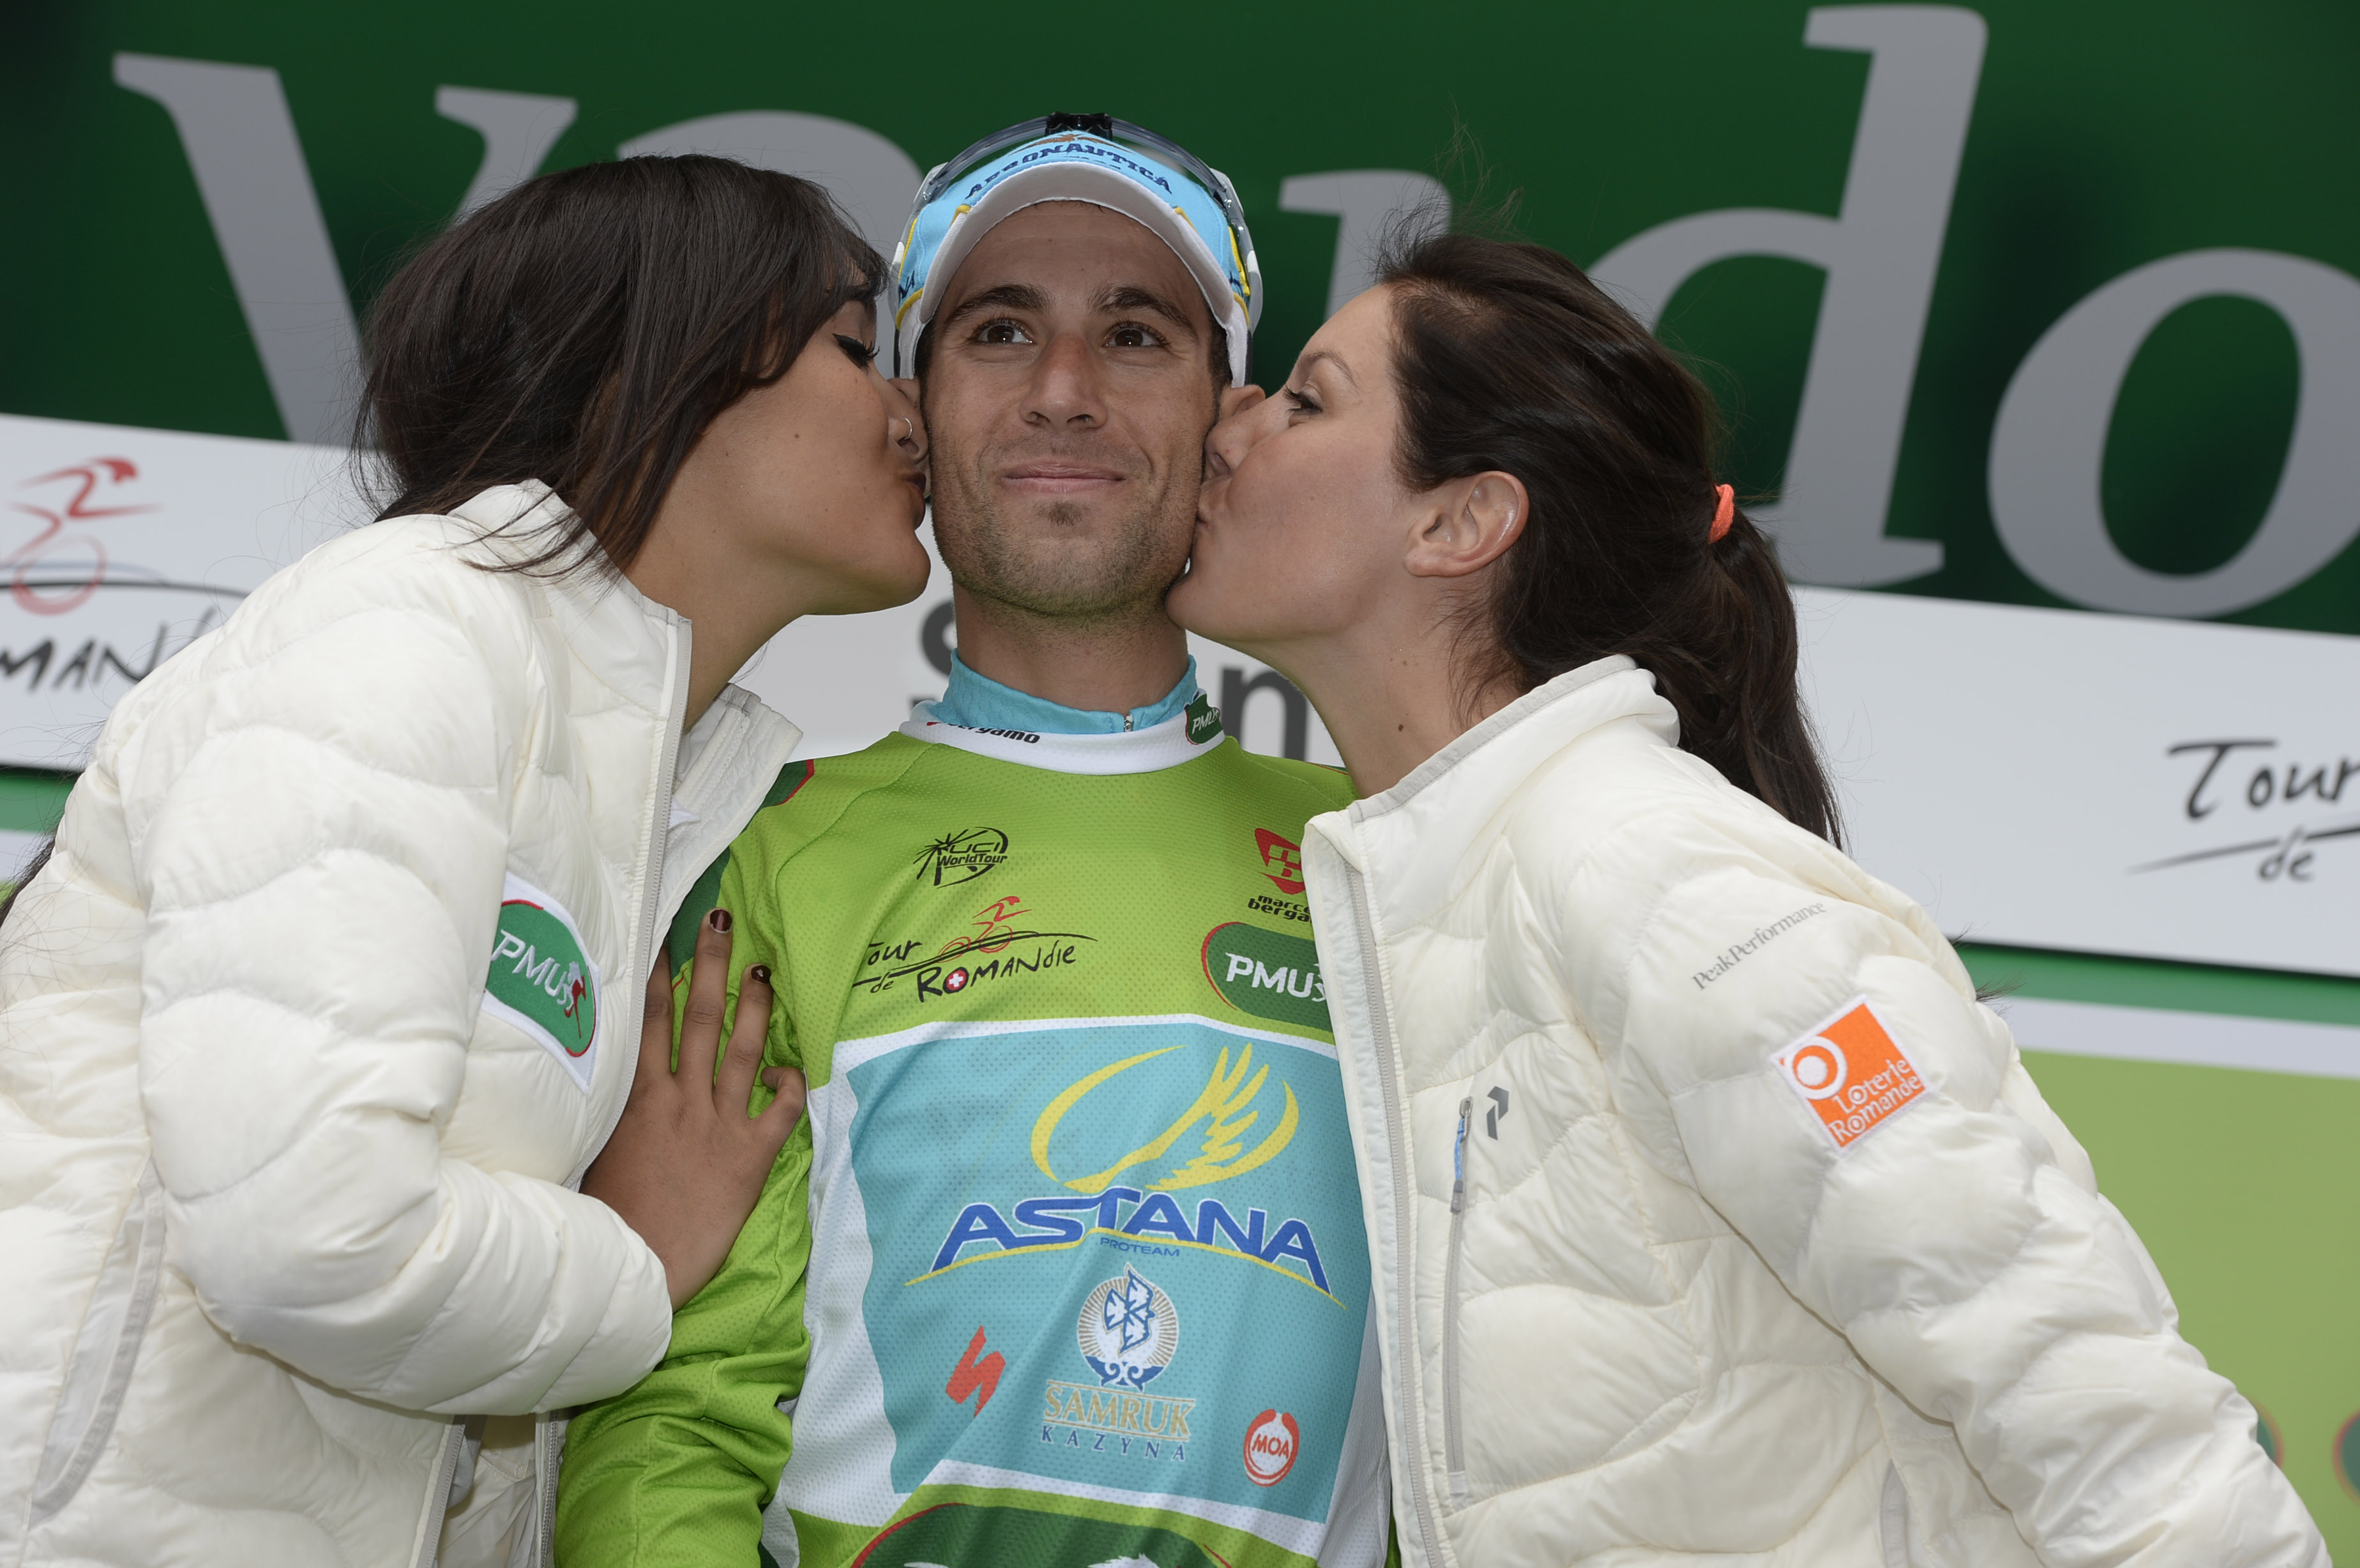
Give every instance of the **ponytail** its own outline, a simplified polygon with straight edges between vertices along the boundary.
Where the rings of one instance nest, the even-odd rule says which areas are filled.
[[[1711,465],[1717,419],[1709,394],[1679,361],[1569,261],[1545,247],[1461,234],[1419,238],[1382,264],[1379,281],[1394,287],[1395,376],[1403,408],[1402,479],[1416,491],[1495,469],[1523,481],[1532,506],[1523,534],[1501,563],[1496,591],[1469,627],[1469,675],[1479,688],[1505,681],[1522,692],[1599,658],[1625,654],[1648,671],[1678,716],[1681,746],[1801,827],[1840,844],[1837,806],[1799,698],[1796,612],[1771,541],[1738,506],[1719,528],[1721,497]]]

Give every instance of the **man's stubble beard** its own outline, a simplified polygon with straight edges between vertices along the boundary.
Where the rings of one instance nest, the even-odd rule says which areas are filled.
[[[1152,478],[1132,481],[1142,493],[1131,510],[1096,538],[1081,535],[1087,517],[1081,506],[1062,501],[1047,506],[1043,523],[1031,527],[1004,515],[987,481],[978,494],[965,463],[938,466],[934,508],[937,547],[955,583],[968,593],[1043,619],[1065,621],[1133,618],[1143,614],[1161,615],[1164,597],[1184,570],[1193,540],[1196,484],[1177,476],[1151,493]]]

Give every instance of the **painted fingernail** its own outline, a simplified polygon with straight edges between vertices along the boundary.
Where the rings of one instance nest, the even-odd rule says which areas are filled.
[[[771,977],[770,970],[763,964],[758,964],[750,966],[749,973],[754,979],[764,985],[770,985]]]
[[[716,933],[727,934],[731,929],[732,920],[728,911],[717,908],[713,909],[708,917],[708,923]]]

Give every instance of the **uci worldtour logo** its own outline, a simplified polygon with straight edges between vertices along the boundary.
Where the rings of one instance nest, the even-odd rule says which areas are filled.
[[[972,881],[998,867],[1009,858],[1010,842],[1006,833],[991,827],[974,827],[947,833],[927,844],[916,859],[917,879],[939,887]]]
[[[1102,1168],[1071,1175],[1060,1171],[1054,1154],[1060,1128],[1102,1093],[1119,1116],[1125,1076],[1184,1047],[1175,1046],[1142,1053],[1097,1070],[1054,1096],[1035,1119],[1029,1145],[1035,1167],[1066,1192],[1024,1199],[1011,1205],[975,1202],[963,1207],[946,1232],[927,1272],[906,1282],[912,1285],[971,1262],[1011,1253],[1072,1247],[1095,1236],[1099,1245],[1154,1256],[1196,1247],[1253,1259],[1333,1298],[1313,1231],[1301,1218],[1286,1217],[1273,1227],[1268,1210],[1248,1206],[1242,1219],[1219,1198],[1202,1198],[1191,1214],[1172,1193],[1229,1180],[1266,1166],[1291,1144],[1300,1125],[1301,1108],[1291,1086],[1253,1064],[1253,1048],[1241,1045],[1233,1064],[1229,1049],[1222,1047],[1202,1090],[1169,1126]],[[1268,1110],[1276,1112],[1270,1132],[1250,1144],[1251,1133]],[[1117,1180],[1142,1168],[1161,1171],[1133,1187]],[[1195,1149],[1175,1160],[1173,1149],[1193,1135]]]
[[[2196,765],[2182,807],[2185,821],[2225,827],[2234,840],[2130,866],[2130,875],[2174,869],[2222,859],[2248,861],[2256,878],[2266,883],[2310,883],[2317,877],[2322,864],[2319,846],[2360,847],[2360,787],[2346,789],[2360,782],[2360,756],[2289,756],[2276,738],[2220,738],[2184,742],[2167,748],[2167,755]]]

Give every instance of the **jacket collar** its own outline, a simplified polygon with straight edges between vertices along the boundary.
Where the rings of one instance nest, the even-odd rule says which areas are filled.
[[[1448,891],[1470,846],[1494,829],[1500,812],[1548,758],[1584,735],[1621,719],[1637,718],[1666,746],[1677,745],[1677,723],[1672,705],[1655,691],[1653,678],[1626,656],[1611,656],[1556,677],[1474,726],[1387,790],[1355,802],[1341,814],[1354,832],[1320,831],[1349,861],[1367,875],[1371,854],[1383,853],[1387,905],[1407,916],[1432,908]]]
[[[673,709],[672,684],[687,679],[691,629],[687,619],[648,597],[596,554],[598,546],[585,535],[579,552],[524,577],[538,610],[556,622],[584,669],[625,701],[668,716]],[[553,531],[572,517],[569,506],[542,482],[530,480],[488,488],[455,508],[451,515],[475,530],[464,547],[469,558],[495,569],[519,567],[553,543]]]

